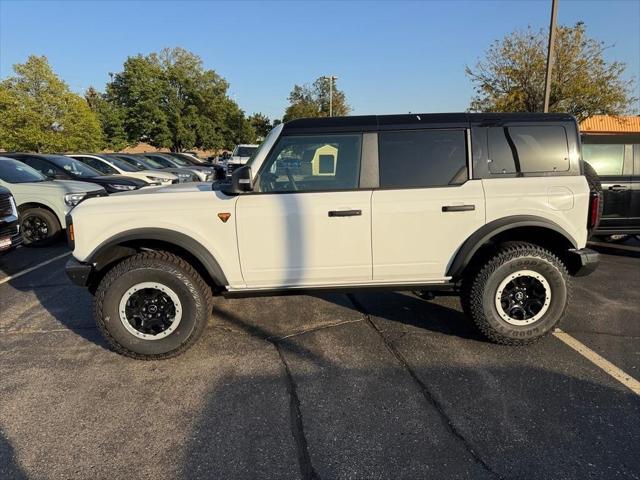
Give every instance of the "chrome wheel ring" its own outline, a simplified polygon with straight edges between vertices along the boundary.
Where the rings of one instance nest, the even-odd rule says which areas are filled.
[[[498,286],[495,296],[495,307],[500,317],[509,324],[517,326],[523,326],[531,324],[539,320],[547,311],[551,303],[551,288],[549,283],[543,275],[532,270],[521,270],[508,275]]]
[[[143,282],[130,287],[123,295],[119,304],[119,317],[126,330],[137,338],[148,340],[158,340],[166,337],[176,330],[182,318],[182,306],[178,295],[170,288],[158,282]]]

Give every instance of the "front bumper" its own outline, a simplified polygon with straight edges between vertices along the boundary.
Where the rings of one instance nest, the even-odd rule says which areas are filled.
[[[82,263],[72,257],[67,261],[65,268],[66,273],[69,278],[75,285],[82,286],[88,286],[90,276],[93,270],[93,266],[89,264]]]
[[[13,249],[22,243],[22,238],[19,231],[19,220],[17,216],[13,215],[8,215],[0,219],[0,239],[3,240],[0,244],[0,251],[4,252]]]
[[[589,275],[596,269],[599,263],[599,253],[593,250],[586,248],[581,249],[575,249],[569,250],[570,269],[570,273],[574,276],[580,277]]]

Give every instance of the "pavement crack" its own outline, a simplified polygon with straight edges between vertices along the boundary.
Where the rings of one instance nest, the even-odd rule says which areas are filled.
[[[348,320],[312,327],[298,331],[293,333],[278,337],[270,337],[266,340],[273,341],[279,341],[294,337],[300,336],[309,333],[340,326],[347,324],[362,322],[366,319],[360,318],[355,320]]]
[[[287,388],[290,399],[290,411],[291,429],[296,445],[301,476],[303,480],[320,480],[320,477],[315,470],[312,464],[305,435],[299,398],[297,394],[297,386],[285,357],[276,340],[270,340],[276,349],[285,370],[287,383]]]
[[[415,371],[393,343],[392,344],[382,331],[373,321],[370,315],[361,303],[357,300],[353,294],[347,294],[347,296],[354,306],[364,317],[369,326],[379,335],[387,349],[407,372],[416,384],[427,403],[433,406],[442,419],[444,424],[452,435],[459,441],[474,460],[479,465],[495,478],[502,479],[503,477],[498,473],[488,464],[481,457],[468,439],[459,431],[439,400],[434,395],[429,389],[425,383],[420,379]]]

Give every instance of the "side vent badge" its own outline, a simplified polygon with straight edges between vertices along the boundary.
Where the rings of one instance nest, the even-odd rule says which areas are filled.
[[[227,212],[222,212],[217,214],[218,218],[224,223],[226,223],[231,216],[231,213]]]

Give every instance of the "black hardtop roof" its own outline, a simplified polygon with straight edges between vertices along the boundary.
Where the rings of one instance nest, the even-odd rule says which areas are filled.
[[[434,127],[444,128],[451,127],[466,127],[472,124],[481,125],[497,125],[516,122],[575,122],[575,118],[571,114],[559,113],[424,113],[412,113],[411,114],[379,115],[306,118],[297,119],[285,123],[283,127],[283,134],[296,133],[355,131],[370,131]]]

